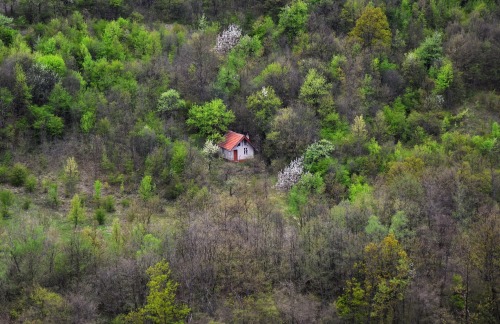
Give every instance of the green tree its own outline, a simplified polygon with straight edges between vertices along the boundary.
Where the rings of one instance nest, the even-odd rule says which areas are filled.
[[[363,261],[356,265],[357,275],[347,281],[344,293],[337,299],[336,304],[337,309],[342,317],[356,321],[354,322],[375,321],[384,323],[391,322],[399,322],[398,318],[395,318],[395,310],[399,301],[403,299],[404,293],[410,282],[412,273],[410,260],[403,248],[395,237],[393,233],[389,233],[380,243],[370,243],[365,246]]]
[[[94,200],[97,202],[99,202],[101,198],[102,190],[102,182],[98,180],[95,180],[94,185]]]
[[[71,195],[74,194],[77,185],[79,180],[79,174],[78,165],[74,157],[69,157],[66,161],[66,163],[64,167],[64,181],[66,192],[67,195]]]
[[[32,97],[30,89],[27,83],[26,75],[21,65],[18,62],[15,67],[15,81],[14,88],[13,92],[14,98],[13,102],[16,115],[18,116],[25,115],[31,102]]]
[[[325,116],[333,110],[333,98],[330,92],[332,85],[326,81],[325,77],[319,73],[316,69],[310,69],[302,86],[300,90],[299,98],[306,104],[312,107],[317,115]]]
[[[85,209],[83,206],[82,200],[80,198],[78,194],[75,194],[72,199],[71,202],[70,210],[68,215],[68,219],[70,220],[73,225],[75,230],[85,219]]]
[[[183,99],[182,100],[178,91],[174,89],[170,89],[165,92],[161,94],[157,104],[157,111],[162,114],[168,117],[175,115],[180,111],[186,107],[186,103]]]
[[[433,89],[433,93],[436,94],[442,94],[444,93],[446,89],[448,89],[453,81],[454,74],[453,71],[453,66],[451,61],[446,59],[443,65],[439,70],[435,81],[435,88]]]
[[[357,20],[354,29],[350,32],[350,36],[364,47],[389,48],[391,44],[391,39],[392,35],[386,15],[381,8],[368,5],[365,9],[362,14]]]
[[[183,323],[190,311],[189,307],[182,303],[176,302],[176,292],[178,285],[170,278],[171,272],[168,262],[164,260],[149,268],[146,272],[150,279],[147,285],[149,290],[145,305],[137,311],[129,313],[125,318],[126,322],[137,323],[146,323],[150,321],[154,323]]]
[[[222,134],[227,131],[228,125],[234,121],[235,117],[234,113],[232,111],[228,111],[225,105],[221,99],[215,99],[201,106],[195,105],[190,109],[188,114],[187,125],[197,130],[200,135],[215,141],[219,139]]]
[[[292,2],[292,4],[284,7],[279,15],[279,19],[278,26],[281,32],[287,35],[290,42],[294,39],[293,38],[303,31],[305,27],[306,23],[308,19],[308,7],[306,2],[299,0]]]
[[[153,182],[152,181],[152,177],[148,175],[147,175],[142,178],[139,189],[139,192],[141,197],[144,202],[147,202],[153,195],[155,187]]]
[[[281,107],[282,103],[281,99],[277,95],[272,87],[262,87],[262,89],[247,97],[247,108],[255,114],[255,118],[260,130],[264,133],[269,130],[269,124],[276,111]]]
[[[36,61],[38,63],[52,71],[56,72],[59,76],[64,76],[67,70],[65,63],[63,59],[60,55],[48,54],[49,55],[44,55],[37,58]]]
[[[442,40],[443,36],[441,32],[436,31],[432,35],[425,38],[425,39],[419,46],[415,51],[415,53],[419,60],[421,60],[428,69],[431,66],[433,62],[441,58],[443,54]]]
[[[11,215],[9,209],[12,205],[14,201],[14,195],[10,190],[4,189],[6,190],[0,190],[0,214],[3,218],[7,218]]]

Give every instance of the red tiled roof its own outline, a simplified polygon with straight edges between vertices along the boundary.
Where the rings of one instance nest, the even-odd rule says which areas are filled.
[[[229,131],[224,137],[224,141],[223,141],[217,145],[220,145],[218,146],[227,150],[231,150],[239,143],[243,140],[246,140],[251,145],[250,141],[246,137],[245,135],[241,134],[231,131]]]

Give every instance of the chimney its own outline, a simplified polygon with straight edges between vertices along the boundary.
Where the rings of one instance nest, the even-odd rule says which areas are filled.
[[[249,139],[249,133],[247,132],[245,132],[245,136],[249,141],[250,137]]]

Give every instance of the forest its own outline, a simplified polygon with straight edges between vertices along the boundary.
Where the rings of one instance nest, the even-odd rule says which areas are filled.
[[[500,323],[500,2],[490,0],[0,0],[0,323]],[[237,164],[222,159],[218,147],[228,130],[248,135],[256,157]]]

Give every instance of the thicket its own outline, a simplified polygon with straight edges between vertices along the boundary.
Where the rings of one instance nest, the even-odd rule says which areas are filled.
[[[500,98],[498,93],[500,81],[500,8],[495,1],[367,1],[363,0],[169,1],[90,0],[62,1],[5,1],[0,7],[0,300],[0,322],[146,322],[150,321],[233,322],[410,322],[493,323],[500,318]],[[249,134],[257,158],[240,165],[217,159],[215,144],[228,129]]]

